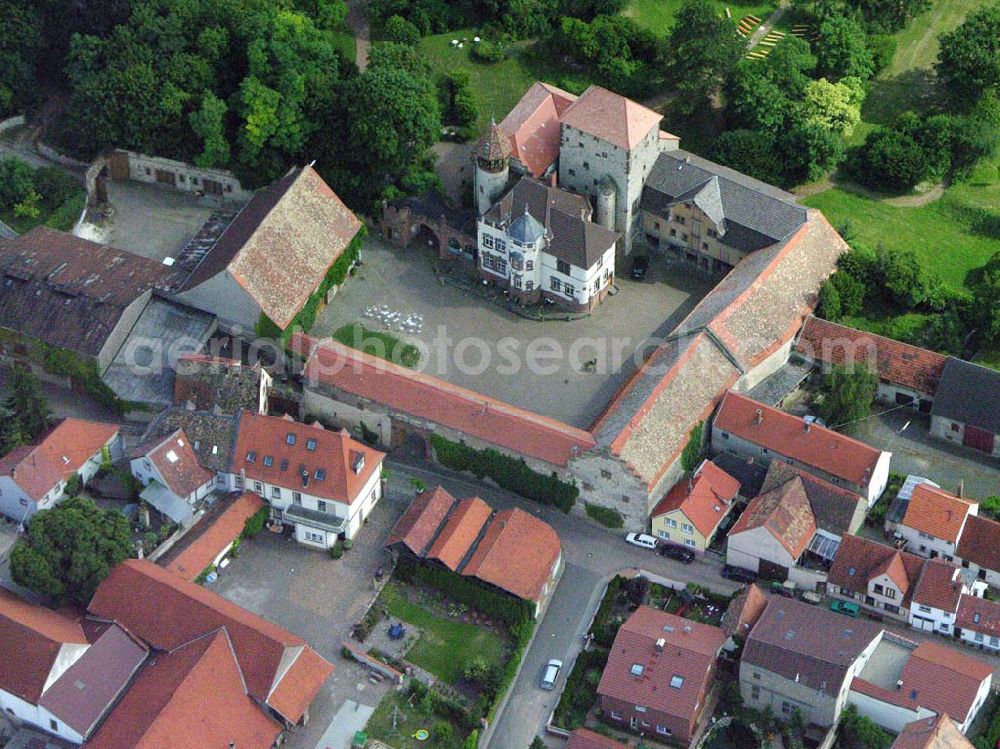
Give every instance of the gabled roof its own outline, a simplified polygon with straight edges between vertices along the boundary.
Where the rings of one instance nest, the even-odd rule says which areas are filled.
[[[973,595],[961,595],[954,626],[981,633],[987,636],[1000,638],[1000,602],[994,601]]]
[[[194,581],[207,566],[240,536],[248,520],[266,506],[260,496],[252,492],[246,492],[230,503],[219,516],[211,518],[205,518],[182,538],[179,544],[158,560],[161,565],[188,581]],[[179,550],[174,553],[174,548]]]
[[[692,477],[680,481],[672,488],[650,514],[654,517],[680,510],[705,538],[709,539],[732,508],[732,503],[739,493],[740,485],[736,479],[726,473],[709,460],[704,460]]]
[[[932,642],[922,642],[912,653],[903,669],[900,679],[902,685],[899,690],[903,694],[910,697],[922,706],[938,712],[946,712],[959,722],[965,722],[983,681],[992,677],[993,667],[953,648]]]
[[[1000,523],[988,518],[977,515],[970,515],[967,519],[956,550],[956,555],[963,560],[971,562],[985,569],[1000,572]]]
[[[721,625],[726,635],[730,637],[738,635],[745,639],[767,607],[768,598],[763,589],[758,584],[754,583],[743,588],[730,602],[723,617]]]
[[[889,749],[975,749],[973,744],[960,732],[954,722],[946,712],[942,712],[934,716],[917,720],[905,725]]]
[[[198,749],[235,746],[241,749],[268,749],[276,741],[283,727],[260,710],[248,694],[227,630],[223,626],[156,657],[141,673],[86,746],[90,749]]]
[[[689,721],[695,718],[702,695],[709,685],[711,670],[727,636],[720,628],[686,619],[641,605],[620,627],[611,650],[597,690],[599,695],[621,700]],[[657,648],[657,640],[664,640],[662,651]],[[641,666],[641,674],[635,674],[635,665]]]
[[[634,101],[599,86],[591,85],[579,98],[567,107],[561,118],[562,124],[573,127],[620,148],[630,150],[637,145],[654,129],[659,133],[659,125],[662,115]]]
[[[570,735],[564,749],[627,749],[627,745],[618,742],[612,739],[585,728],[581,728],[573,731]]]
[[[957,609],[962,592],[963,586],[961,571],[958,566],[940,559],[928,559],[925,564],[919,580],[912,594],[912,598],[915,603],[954,613]]]
[[[27,495],[36,501],[45,496],[58,482],[67,480],[83,466],[91,457],[100,453],[102,447],[118,434],[119,426],[73,418],[65,418],[37,440],[34,445],[18,447],[0,459],[0,475],[9,475]]]
[[[417,495],[404,512],[395,525],[384,544],[386,548],[403,543],[415,556],[423,556],[429,548],[443,522],[457,501],[443,488],[439,486]]]
[[[565,109],[578,97],[549,84],[536,82],[526,92],[499,125],[502,132],[508,136],[513,156],[523,164],[532,176],[539,177],[558,159],[560,146],[560,118]]]
[[[244,411],[239,415],[236,442],[229,471],[236,474],[245,471],[247,479],[260,481],[347,504],[353,503],[374,473],[379,470],[384,454],[350,437],[346,430],[336,431],[324,429],[318,422],[308,425],[287,418],[270,416]]]
[[[297,333],[292,336],[292,348],[307,358],[304,374],[307,384],[326,386],[383,404],[390,408],[472,435],[492,444],[557,465],[565,466],[571,458],[593,446],[593,439],[589,433],[550,418],[533,413],[457,386],[435,377],[408,369],[345,346],[333,340],[319,340]]]
[[[715,418],[714,428],[768,449],[774,455],[794,460],[856,485],[867,486],[873,476],[882,452],[859,441],[816,424],[808,424],[801,418],[758,402],[734,392],[728,392],[724,398]]]
[[[148,425],[141,439],[144,444],[152,443],[167,436],[180,429],[188,436],[193,450],[198,457],[200,464],[211,471],[224,472],[229,470],[236,434],[237,416],[232,414],[224,414],[178,407],[171,407],[162,411]]]
[[[271,701],[271,694],[286,678],[305,684],[294,701],[283,705],[282,716],[292,724],[299,720],[333,669],[327,661],[301,657],[310,648],[302,639],[200,586],[190,582],[146,560],[127,560],[117,566],[98,588],[89,606],[90,613],[99,618],[116,621],[156,649],[170,651],[221,627],[226,628],[249,694],[253,698],[277,708]],[[289,659],[292,664],[282,672]]]
[[[87,639],[79,622],[41,606],[27,602],[0,586],[0,639],[6,657],[0,657],[0,688],[31,704],[37,704],[50,679],[64,645],[87,646]]]
[[[947,358],[935,352],[810,316],[806,320],[796,342],[795,350],[803,357],[836,366],[855,365],[869,365],[883,380],[906,387],[927,395],[934,395]]]
[[[924,560],[916,556],[862,537],[848,534],[843,536],[827,577],[828,583],[849,591],[867,595],[869,581],[883,574],[888,574],[903,597],[900,605],[907,606],[910,600],[924,564]]]
[[[931,411],[931,415],[970,425],[1000,435],[1000,372],[980,365],[949,357],[944,367]]]
[[[330,267],[344,251],[361,228],[361,223],[310,165],[289,172],[286,176],[260,191],[248,202],[184,283],[181,292],[193,289],[220,273],[227,272],[250,296],[279,328],[285,329],[321,282]]]
[[[855,492],[839,487],[775,458],[769,466],[761,488],[761,493],[767,492],[795,478],[801,479],[818,528],[833,534],[841,536],[854,530],[851,526],[857,516],[860,503],[867,507],[867,501]]]
[[[455,505],[433,544],[426,553],[427,558],[438,561],[453,572],[457,571],[470,550],[476,542],[493,513],[493,509],[477,496],[461,500]]]
[[[182,407],[191,402],[197,410],[211,410],[217,407],[224,413],[233,414],[243,410],[257,410],[262,378],[264,373],[259,362],[251,367],[238,361],[197,354],[189,354],[177,358],[174,387],[174,403]]]
[[[201,466],[188,438],[182,429],[178,429],[166,437],[140,446],[133,453],[134,457],[145,457],[156,467],[163,479],[165,486],[178,497],[185,498],[214,478],[214,473]]]
[[[911,498],[902,522],[903,525],[936,538],[954,543],[958,540],[968,515],[978,509],[977,503],[956,496],[928,484],[922,483],[914,487]]]
[[[751,501],[729,533],[730,537],[740,533],[758,528],[764,528],[782,545],[793,559],[797,559],[803,553],[816,531],[816,523],[801,479],[796,478],[766,493],[760,495]]]

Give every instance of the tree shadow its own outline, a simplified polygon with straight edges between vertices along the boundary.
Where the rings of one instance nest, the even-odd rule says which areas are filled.
[[[890,125],[902,113],[909,110],[926,113],[939,105],[941,93],[938,81],[932,70],[925,68],[914,68],[892,78],[880,78],[874,82],[866,98],[862,108],[862,116],[865,121],[880,125]]]

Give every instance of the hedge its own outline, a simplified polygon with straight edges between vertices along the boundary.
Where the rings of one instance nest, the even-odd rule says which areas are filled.
[[[270,511],[268,507],[263,507],[252,516],[246,520],[241,536],[243,538],[252,539],[262,531],[269,516]]]
[[[613,619],[614,608],[622,592],[623,577],[617,576],[610,581],[592,624],[591,633],[594,643],[605,648],[611,647],[617,634],[618,626]]]
[[[609,651],[602,649],[594,649],[580,653],[569,675],[564,689],[553,715],[553,724],[563,729],[571,731],[584,725],[589,710],[596,703],[598,682],[587,680],[588,672],[602,672],[609,658]]]
[[[431,433],[430,440],[438,462],[447,467],[459,471],[467,471],[475,475],[477,479],[490,478],[503,488],[544,504],[552,504],[568,514],[580,494],[577,485],[560,480],[555,473],[546,476],[531,469],[523,460],[509,457],[492,448],[478,450]]]
[[[622,514],[613,508],[609,508],[587,502],[585,506],[586,515],[609,528],[620,528],[624,527],[624,518]]]

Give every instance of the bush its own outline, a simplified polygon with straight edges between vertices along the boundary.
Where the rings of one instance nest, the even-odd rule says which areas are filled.
[[[64,489],[65,496],[70,497],[76,496],[80,492],[82,481],[80,475],[76,473],[74,473],[66,482]]]
[[[868,36],[868,46],[872,54],[876,74],[887,68],[892,61],[897,47],[896,39],[893,35],[887,34],[876,34]]]
[[[506,45],[501,42],[495,42],[490,40],[482,39],[479,43],[473,45],[470,53],[472,58],[477,61],[490,64],[499,62],[506,58]]]
[[[566,684],[553,715],[553,722],[556,726],[570,731],[583,726],[588,712],[596,701],[597,695],[596,690],[597,686],[590,674],[602,672],[608,661],[608,652],[600,648],[581,652],[567,678]]]
[[[818,299],[816,309],[816,314],[819,318],[833,322],[839,321],[843,315],[842,301],[838,290],[830,278],[822,283],[818,293]]]
[[[349,538],[345,538],[341,543],[343,550],[346,551],[353,549],[353,540]]]
[[[241,534],[242,538],[251,539],[260,533],[263,529],[269,516],[269,508],[263,507],[247,520]]]
[[[624,518],[621,513],[614,509],[605,507],[588,502],[584,504],[587,516],[607,527],[615,529],[624,527]]]
[[[384,37],[386,41],[400,43],[409,46],[415,46],[419,44],[420,38],[420,30],[412,23],[398,15],[392,15],[386,21],[383,30]]]
[[[453,726],[446,721],[439,721],[434,726],[431,732],[432,735],[439,745],[448,745],[452,741],[454,732]]]
[[[681,457],[681,464],[683,469],[688,472],[694,471],[701,462],[703,453],[703,444],[704,422],[700,421],[690,432],[689,440],[682,452]]]
[[[343,555],[343,548],[340,542],[338,540],[333,546],[329,547],[328,552],[329,555],[332,559],[337,560],[341,559]]]

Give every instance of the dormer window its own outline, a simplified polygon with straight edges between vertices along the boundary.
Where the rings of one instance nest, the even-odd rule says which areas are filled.
[[[365,464],[365,456],[361,453],[357,453],[354,458],[352,466],[353,471],[356,475],[361,473],[364,468]]]
[[[256,451],[248,451],[246,458],[247,463],[256,463],[257,455]]]
[[[266,467],[271,467],[273,464],[273,456],[267,455],[263,457],[263,465]]]

